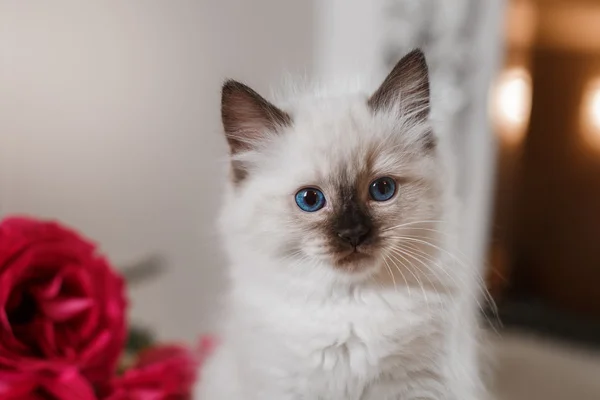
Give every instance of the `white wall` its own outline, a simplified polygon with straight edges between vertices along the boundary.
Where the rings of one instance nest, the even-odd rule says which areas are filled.
[[[383,21],[384,6],[387,0],[313,0],[315,4],[314,14],[315,18],[315,48],[314,73],[320,78],[326,80],[349,77],[356,75],[368,77],[375,81],[383,79],[388,71],[384,71],[383,45],[385,31]]]
[[[262,91],[284,71],[310,71],[313,60],[312,3],[292,0],[189,0],[68,1],[36,2],[8,0],[0,2],[0,214],[27,213],[60,219],[96,239],[116,264],[130,263],[154,253],[166,258],[168,272],[161,280],[132,291],[133,318],[159,327],[161,337],[190,338],[210,324],[211,302],[220,288],[223,259],[215,240],[212,227],[224,176],[225,143],[219,131],[219,89],[225,76],[241,78]]]

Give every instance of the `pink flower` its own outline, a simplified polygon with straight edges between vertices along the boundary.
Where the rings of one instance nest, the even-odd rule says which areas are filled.
[[[196,354],[183,347],[175,345],[167,345],[154,348],[147,350],[140,355],[135,365],[122,376],[117,378],[113,381],[111,393],[104,399],[109,400],[186,400],[191,399],[191,391],[195,380],[199,359]]]
[[[43,399],[95,399],[92,387],[104,384],[112,377],[126,338],[124,281],[111,268],[107,260],[96,253],[95,246],[74,232],[56,223],[39,221],[27,218],[8,218],[0,223],[0,399],[10,399],[16,392],[19,399],[36,399],[40,392]]]

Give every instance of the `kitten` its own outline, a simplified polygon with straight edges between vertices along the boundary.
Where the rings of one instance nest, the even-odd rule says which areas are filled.
[[[374,94],[357,93],[340,96],[315,96],[295,99],[279,108],[243,84],[227,80],[222,89],[222,121],[231,152],[231,179],[220,222],[221,231],[231,262],[231,285],[219,347],[203,369],[195,397],[200,400],[365,400],[430,399],[473,400],[483,398],[476,358],[476,272],[457,257],[451,176],[441,138],[436,138],[429,121],[429,73],[423,52],[416,50],[402,58]]]

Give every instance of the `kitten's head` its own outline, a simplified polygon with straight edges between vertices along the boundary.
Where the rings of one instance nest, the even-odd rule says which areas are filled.
[[[247,86],[234,81],[226,81],[222,94],[222,120],[231,152],[231,193],[224,211],[223,229],[234,253],[238,250],[246,256],[248,252],[280,261],[281,268],[294,263],[328,269],[350,276],[365,276],[385,267],[386,257],[392,257],[411,226],[440,219],[443,185],[437,160],[436,140],[429,123],[429,83],[427,67],[423,53],[417,50],[404,57],[374,93],[304,99],[281,108],[269,102]]]

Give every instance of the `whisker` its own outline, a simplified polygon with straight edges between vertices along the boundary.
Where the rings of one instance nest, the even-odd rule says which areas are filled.
[[[386,257],[387,256],[383,255],[383,259],[389,274],[392,279],[394,287],[394,289],[397,293],[397,287],[396,283],[395,278],[391,269],[386,259]]]
[[[474,276],[477,281],[483,293],[485,300],[489,304],[492,309],[492,312],[497,315],[498,311],[497,306],[491,294],[487,288],[483,279],[479,273]],[[462,257],[459,258],[454,254],[447,251],[439,247],[436,247],[440,250],[451,256],[453,258],[461,265],[467,267],[471,267],[471,264],[465,260],[468,257],[458,249],[454,250]],[[431,239],[423,236],[412,235],[409,237],[417,239]],[[434,245],[428,242],[430,246]],[[476,268],[470,268],[473,270]]]
[[[449,222],[442,220],[422,220],[418,221],[413,221],[393,226],[382,229],[382,232],[386,232],[390,230],[397,229],[403,227],[419,224],[433,223],[440,224],[446,223],[449,224]]]
[[[468,291],[469,295],[473,298],[477,305],[479,309],[483,311],[484,309],[478,299],[477,295],[471,291]],[[499,333],[489,317],[485,314],[482,316],[487,320],[489,324],[492,328],[497,334]],[[498,315],[495,315],[494,321],[500,326],[502,326],[501,322]],[[424,264],[427,268],[429,270],[437,277],[437,275],[433,269],[429,265]],[[455,280],[450,275],[449,278],[453,281],[455,285],[457,284]],[[405,252],[409,252],[408,248],[403,248]],[[423,257],[427,254],[421,252]],[[434,264],[438,265],[434,260]]]
[[[411,254],[403,248],[399,247],[395,247],[391,250],[399,255],[403,254],[410,257],[419,262],[425,267],[426,271],[431,273],[435,277],[437,278],[435,271],[421,259]],[[433,289],[436,293],[439,300],[441,301],[442,297],[439,292],[436,285],[431,279],[428,274],[421,269],[417,266],[411,263],[411,265],[415,267],[418,271],[420,273],[426,278],[431,285]]]
[[[407,290],[409,298],[411,298],[411,291],[410,286],[406,277],[394,261],[390,258],[389,257],[389,261],[393,264],[396,269],[400,274],[402,278],[405,283]]]
[[[392,256],[396,261],[400,262],[405,269],[410,273],[417,282],[420,288],[426,303],[428,310],[429,314],[431,314],[429,307],[429,301],[425,290],[421,281],[413,271],[403,262],[395,257],[396,256]],[[396,253],[398,255],[402,258],[412,266],[412,264],[405,258],[403,256]],[[396,267],[400,273],[402,273],[397,265],[396,266]]]
[[[459,258],[455,253],[449,253],[445,250],[439,247],[438,248],[439,250],[444,251],[448,254],[453,258],[458,261],[465,264],[467,263],[466,259],[469,258],[458,248],[451,249],[456,252],[459,256],[465,258]],[[416,235],[412,234],[408,236],[403,236],[397,237],[391,236],[391,238],[408,238],[419,239],[427,241],[431,244],[430,240],[437,239],[429,236]],[[448,243],[444,242],[444,247],[446,247]],[[438,241],[442,241],[439,238]],[[438,232],[441,233],[443,232]]]
[[[412,230],[425,231],[439,234],[447,237],[453,239],[458,239],[459,236],[454,234],[437,229],[431,228],[427,228],[410,226],[405,228]],[[401,228],[400,231],[399,233],[401,233]],[[404,227],[399,227],[402,228]]]
[[[461,266],[469,268],[469,265],[464,261],[455,256],[454,254],[445,249],[430,242],[426,241],[417,238],[411,237],[404,236],[395,238],[410,241],[426,245],[431,247],[441,252],[446,254],[452,258],[456,262]],[[436,262],[436,264],[440,269],[448,278],[453,279],[457,277],[451,275],[446,269],[428,254],[423,251],[415,246],[414,250],[428,256],[432,262]],[[460,282],[464,283],[463,281]]]
[[[464,278],[459,276],[453,276],[437,261],[428,254],[410,243],[403,243],[400,245],[410,245],[414,251],[421,253],[423,257],[434,263],[453,283],[455,285],[459,284],[458,283],[455,278],[457,278],[464,284]],[[497,307],[495,302],[489,291],[485,286],[479,275],[475,275],[477,285],[487,302],[489,303],[496,320],[501,324]],[[417,239],[415,239],[416,242],[431,246],[451,256],[457,262],[461,265],[466,266],[466,263],[462,261],[448,251],[432,244],[428,242]],[[474,298],[479,308],[483,311],[485,310],[481,303],[479,302],[475,293],[470,291],[470,295]],[[398,239],[410,240],[414,238],[406,237],[398,237]]]
[[[419,262],[425,267],[426,271],[430,272],[435,279],[439,281],[439,276],[437,272],[429,265],[419,258],[418,257],[418,253],[415,257],[414,253],[411,254],[410,250],[402,246],[394,246],[395,250],[403,252],[405,255],[410,256]],[[437,287],[433,281],[429,278],[428,274],[424,273],[421,269],[417,267],[417,268],[428,280],[432,286],[432,287],[436,293],[439,300],[443,308],[446,309],[445,302],[441,300],[443,299]],[[444,299],[452,301],[453,298],[445,296]],[[456,285],[454,278],[450,277],[454,283]]]
[[[476,273],[474,276],[478,284],[480,290],[481,290],[485,300],[490,306],[493,312],[499,320],[498,311],[496,303],[493,298],[480,274]],[[446,254],[447,254],[454,258],[459,264],[469,268],[470,265],[466,260],[460,259],[453,254],[445,250]],[[466,258],[466,255],[457,250],[462,256]],[[475,270],[475,268],[471,268],[471,270]],[[480,306],[482,310],[484,308]]]

